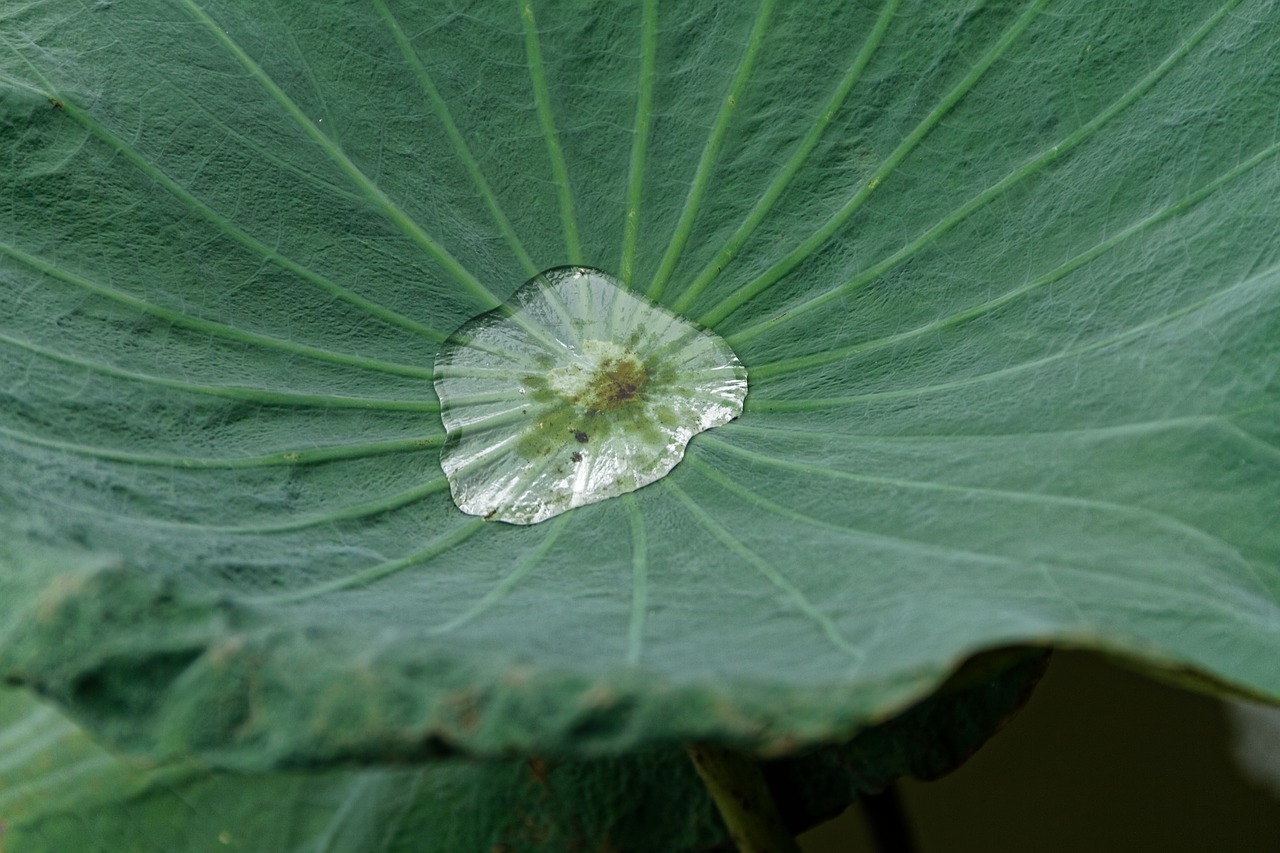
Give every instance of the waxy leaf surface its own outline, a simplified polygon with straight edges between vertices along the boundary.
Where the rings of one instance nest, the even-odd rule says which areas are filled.
[[[366,3],[30,0],[0,8],[0,507],[11,528],[0,555],[0,673],[39,689],[96,733],[132,751],[253,768],[440,753],[602,755],[699,737],[768,752],[847,735],[934,688],[961,659],[993,645],[1054,642],[1105,649],[1157,670],[1190,672],[1273,701],[1280,696],[1280,93],[1274,76],[1280,13],[1272,3],[747,3]],[[432,362],[449,332],[504,301],[537,271],[568,264],[597,268],[727,340],[751,377],[743,416],[691,440],[683,462],[656,484],[525,527],[489,522],[456,508],[439,462],[443,436]]]

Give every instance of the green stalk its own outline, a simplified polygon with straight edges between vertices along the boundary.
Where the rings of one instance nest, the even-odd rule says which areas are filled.
[[[699,775],[708,789],[740,853],[801,853],[795,839],[785,826],[759,768],[749,756],[727,748],[700,743],[685,746]]]

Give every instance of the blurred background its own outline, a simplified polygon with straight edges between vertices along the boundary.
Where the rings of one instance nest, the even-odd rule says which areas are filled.
[[[1232,713],[1224,702],[1159,683],[1084,652],[1057,652],[1042,681],[1023,710],[959,770],[936,782],[903,781],[899,789],[920,853],[1116,853],[1225,851],[1229,853],[1280,853],[1280,794],[1243,770],[1234,756],[1237,740]],[[870,853],[873,849],[861,807],[855,804],[837,818],[801,836],[804,853]],[[1280,766],[1280,745],[1273,730],[1270,741],[1256,735],[1245,748],[1255,762]]]

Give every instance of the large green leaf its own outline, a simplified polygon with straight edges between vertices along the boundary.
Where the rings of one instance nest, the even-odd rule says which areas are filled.
[[[5,5],[0,26],[0,283],[0,478],[5,511],[23,531],[5,543],[0,672],[38,688],[113,741],[158,756],[198,751],[224,766],[253,767],[435,752],[609,754],[687,738],[717,738],[765,752],[846,734],[932,689],[958,661],[986,646],[1018,642],[1088,644],[1280,700],[1280,256],[1280,133],[1274,60],[1280,15],[1270,2],[1127,3],[1099,9],[1070,3],[672,4],[353,3],[33,0]],[[659,483],[528,528],[485,522],[454,508],[441,473],[432,359],[443,337],[542,269],[570,262],[600,267],[727,338],[750,373],[745,415],[692,441],[685,461]]]
[[[475,850],[503,851],[626,850],[702,851],[729,838],[686,752],[677,747],[595,759],[442,760],[425,766],[278,771],[249,775],[207,770],[194,763],[148,769],[112,755],[53,710],[17,690],[0,690],[0,840],[16,853],[123,851],[241,851],[245,853],[451,853]],[[984,740],[995,725],[1025,699],[1044,662],[1042,654],[975,660],[939,693],[886,724],[861,733],[851,741],[767,762],[762,766],[787,826],[798,832],[840,811],[856,795],[876,791],[902,772],[930,778],[950,771]]]

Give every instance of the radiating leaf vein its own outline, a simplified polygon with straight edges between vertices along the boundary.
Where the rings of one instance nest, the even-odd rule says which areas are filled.
[[[548,524],[546,534],[541,542],[522,557],[505,577],[470,608],[452,619],[431,629],[432,634],[444,634],[463,626],[487,612],[509,594],[521,580],[540,564],[562,533],[572,515],[563,513]]]
[[[6,244],[0,242],[0,252],[45,275],[178,326],[192,329],[220,338],[302,356],[320,361],[399,376],[430,379],[433,373],[430,369],[339,352],[244,330],[234,326],[192,315],[163,306],[98,283]]]
[[[876,23],[845,74],[820,112],[815,122],[742,223],[728,239],[724,246],[693,280],[671,307],[678,313],[685,313],[724,267],[728,265],[789,186],[826,130],[830,122],[842,107],[848,95],[879,46],[896,12],[899,0],[887,0]]]
[[[421,400],[401,400],[374,398],[308,394],[286,391],[236,386],[204,385],[181,380],[134,372],[100,362],[83,359],[0,333],[0,343],[21,349],[44,358],[100,374],[129,381],[158,386],[196,394],[288,407],[347,408],[394,411],[439,412],[439,403],[433,399]]]
[[[865,653],[845,638],[831,620],[816,607],[801,590],[788,580],[772,565],[746,547],[710,516],[708,512],[668,478],[660,481],[689,511],[712,536],[726,547],[752,566],[767,580],[786,595],[796,608],[816,625],[825,638],[843,654],[861,663]]]
[[[374,0],[374,6],[385,22],[404,58],[409,65],[437,116],[458,157],[473,180],[495,223],[526,272],[532,277],[538,270],[519,238],[497,199],[496,195],[457,126],[448,107],[407,35],[383,0]]]
[[[908,260],[977,210],[1060,157],[1089,137],[1148,91],[1218,25],[1236,4],[1238,0],[1223,7],[1156,67],[1088,122],[1058,142],[1046,148],[1001,179],[966,202],[893,254],[868,268],[847,282],[809,299],[794,307],[784,309],[757,323],[725,336],[731,345],[740,345],[781,324],[791,322],[837,299],[848,295]],[[759,293],[753,292],[744,298],[742,290],[722,303],[724,317]],[[758,280],[765,281],[770,272]]]
[[[521,19],[524,27],[526,50],[537,115],[545,140],[553,174],[556,184],[569,263],[582,264],[582,253],[576,218],[573,207],[572,192],[567,167],[556,130],[550,95],[532,3],[521,2]]]
[[[701,325],[713,328],[736,310],[773,286],[816,250],[829,241],[893,171],[972,89],[986,72],[1022,34],[1049,0],[1035,0],[991,49],[981,57],[969,72],[929,113],[855,192],[841,209],[816,232],[774,265],[699,318]]]
[[[668,281],[691,234],[697,214],[715,168],[720,149],[754,66],[755,60],[765,40],[769,22],[776,0],[760,0],[753,26],[736,71],[723,100],[696,168],[692,184],[666,250],[647,292],[652,301],[661,302]]]
[[[390,222],[398,227],[455,279],[485,308],[492,307],[500,302],[490,291],[389,198],[346,154],[305,115],[297,105],[240,45],[201,8],[192,0],[179,1],[285,111],[317,146],[328,155]]]

